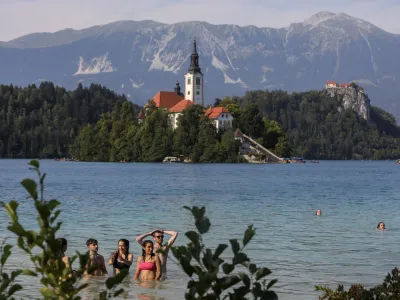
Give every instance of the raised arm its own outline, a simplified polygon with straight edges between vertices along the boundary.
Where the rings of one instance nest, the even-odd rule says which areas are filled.
[[[161,277],[162,273],[160,260],[158,255],[155,255],[155,259],[156,273],[155,280],[159,280]]]
[[[117,254],[115,251],[110,257],[108,261],[108,264],[111,265],[114,263],[115,257]]]
[[[142,256],[139,256],[137,260],[137,265],[135,274],[133,278],[136,279],[138,279],[140,274],[140,270],[139,265],[142,259]]]
[[[163,233],[167,234],[171,236],[166,245],[168,247],[172,246],[174,243],[178,235],[178,232],[170,230],[163,230]]]
[[[151,234],[155,231],[151,231],[151,232],[146,233],[136,237],[136,241],[138,242],[141,247],[142,245],[143,239],[148,236],[153,235]]]

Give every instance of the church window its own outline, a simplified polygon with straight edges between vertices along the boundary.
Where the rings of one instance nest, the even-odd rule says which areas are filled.
[[[201,93],[198,91],[196,91],[196,95],[199,95]]]
[[[200,85],[200,79],[198,76],[196,79],[196,85]]]
[[[191,83],[191,78],[188,78],[187,83],[189,86]]]
[[[188,95],[190,95],[190,91],[188,91]]]

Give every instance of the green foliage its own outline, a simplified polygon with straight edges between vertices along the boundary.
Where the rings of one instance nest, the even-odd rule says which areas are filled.
[[[11,253],[12,245],[6,244],[6,240],[5,238],[0,246],[0,300],[14,300],[15,298],[13,297],[15,293],[23,289],[22,285],[15,283],[17,279],[20,275],[25,275],[32,276],[36,275],[31,272],[31,271],[26,269],[22,270],[17,269],[12,271],[11,274],[4,272],[4,267]]]
[[[323,293],[318,299],[325,300],[352,300],[350,299],[359,300],[393,300],[400,299],[400,276],[398,268],[394,268],[391,273],[386,276],[383,283],[374,287],[375,288],[367,289],[361,284],[352,285],[347,292],[342,285],[339,285],[337,289],[333,290],[326,287],[320,285],[315,287],[317,291],[321,291]]]
[[[270,122],[274,121],[278,123],[281,130],[288,139],[293,156],[301,156],[310,159],[394,159],[400,157],[400,129],[396,124],[393,116],[373,106],[370,111],[370,123],[363,120],[352,110],[339,109],[341,99],[332,98],[323,91],[311,91],[300,93],[289,93],[282,91],[270,91],[251,91],[236,101],[243,110],[254,104],[259,108],[260,114]],[[274,147],[275,152],[286,153],[283,148],[288,150],[286,142],[282,139],[280,144]],[[245,127],[240,127],[246,135]],[[263,143],[269,143],[268,139]],[[271,144],[266,146],[270,148]]]
[[[139,125],[133,116],[132,110],[125,102],[120,109],[118,105],[111,113],[103,114],[96,125],[88,125],[82,129],[71,150],[75,159],[87,161],[128,161],[161,162],[165,156],[182,155],[189,158],[194,162],[239,162],[238,149],[239,145],[234,141],[233,134],[229,135],[229,141],[222,139],[222,134],[217,132],[215,127],[211,120],[204,115],[204,107],[197,105],[193,105],[184,111],[178,120],[179,126],[175,131],[171,128],[168,111],[164,109],[158,109],[152,103],[146,113],[146,119]]]
[[[272,272],[266,267],[257,267],[257,265],[251,262],[244,250],[255,235],[255,229],[251,224],[246,230],[241,242],[236,239],[229,240],[233,256],[230,261],[226,261],[220,257],[229,246],[226,244],[219,244],[215,250],[207,248],[203,242],[203,235],[209,232],[211,225],[209,220],[205,215],[205,207],[200,208],[195,206],[191,208],[185,206],[184,208],[191,212],[194,218],[195,222],[196,231],[189,231],[185,233],[190,242],[185,246],[170,247],[172,252],[182,269],[189,277],[185,299],[191,300],[196,299],[205,299],[209,300],[218,299],[249,299],[248,296],[252,299],[278,299],[277,294],[269,289],[276,283],[275,279],[268,282],[265,278]]]
[[[80,83],[75,91],[68,91],[49,82],[42,82],[39,87],[33,85],[23,88],[14,86],[0,85],[0,142],[0,158],[53,158],[69,156],[69,148],[82,128],[88,124],[95,124],[103,113],[111,112],[115,105],[128,102],[124,96],[119,96],[102,86],[93,84],[88,88],[83,88]]]
[[[30,258],[34,265],[34,271],[22,271],[23,274],[36,275],[40,274],[40,281],[43,286],[40,291],[42,295],[45,299],[72,299],[76,300],[81,299],[79,295],[80,291],[86,287],[87,283],[81,284],[80,281],[86,269],[89,257],[88,253],[83,255],[78,253],[70,260],[70,265],[66,265],[60,258],[61,245],[55,236],[63,224],[57,220],[61,212],[58,208],[60,204],[56,199],[48,200],[44,200],[44,181],[46,174],[41,174],[38,160],[32,160],[29,164],[37,174],[39,179],[39,183],[31,179],[24,179],[21,184],[29,194],[28,198],[32,198],[37,214],[37,219],[39,227],[38,231],[30,230],[26,230],[19,221],[17,210],[19,205],[15,200],[3,205],[10,218],[10,224],[7,228],[16,235],[18,247],[24,251]],[[100,299],[107,299],[111,295],[120,291],[115,291],[117,284],[121,282],[124,276],[121,276],[108,279],[106,283],[108,289],[112,289],[112,292],[106,292],[101,294]],[[79,259],[79,268],[73,272],[70,266],[76,259]],[[91,266],[86,270],[89,274],[95,270],[96,266]],[[9,252],[5,252],[4,260],[8,257]],[[38,248],[41,251],[34,251]]]

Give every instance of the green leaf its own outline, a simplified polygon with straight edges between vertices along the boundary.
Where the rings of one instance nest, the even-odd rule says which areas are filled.
[[[226,249],[229,246],[225,244],[219,244],[216,249],[213,256],[213,259],[217,259]]]
[[[262,291],[263,293],[262,288],[260,282],[254,282],[252,291],[254,295],[256,298],[257,299],[262,296]]]
[[[10,251],[12,247],[11,245],[5,245],[3,249],[3,253],[1,257],[0,263],[2,264],[0,265],[4,265],[6,262],[8,258],[11,254],[11,251]]]
[[[246,295],[250,292],[249,288],[242,286],[241,287],[234,289],[234,294],[235,292],[236,299],[245,299],[245,295]]]
[[[193,244],[198,245],[199,243],[200,237],[197,232],[193,231],[189,231],[185,233],[185,234]]]
[[[246,262],[250,261],[246,254],[242,252],[240,252],[236,254],[232,260],[232,263],[236,265],[237,264],[244,264]]]
[[[23,287],[19,284],[15,284],[12,286],[11,287],[8,292],[8,296],[10,297],[11,296],[18,291],[23,289]]]
[[[193,206],[191,210],[192,214],[196,220],[199,220],[204,218],[205,211],[205,207],[202,207],[200,208],[196,206]]]
[[[208,218],[204,217],[206,218],[197,219],[195,223],[196,227],[200,233],[201,234],[207,233],[208,232],[211,225],[211,224]]]
[[[239,272],[239,276],[243,282],[246,288],[249,289],[250,287],[251,281],[248,275],[242,272]]]
[[[244,234],[243,241],[243,247],[245,247],[251,240],[254,237],[255,233],[255,228],[254,230],[253,225],[249,225],[247,229]]]
[[[270,281],[267,286],[267,290],[273,286],[278,280],[276,279],[274,279]]]
[[[258,272],[257,270],[255,277],[256,275],[256,281],[258,281],[260,279],[264,278],[264,277],[269,275],[270,273],[271,275],[271,271],[267,268],[263,267],[264,268],[259,268]]]
[[[40,164],[38,160],[32,160],[27,164],[29,165],[37,169],[41,168],[40,167]]]
[[[229,275],[231,276],[227,276],[220,279],[219,282],[221,286],[222,289],[225,290],[235,285],[241,281],[240,277],[236,275]]]
[[[37,200],[37,185],[35,181],[31,179],[24,179],[21,183],[26,190],[29,194],[34,200]]]
[[[22,237],[26,237],[27,235],[27,233],[21,225],[22,224],[16,223],[11,224],[13,225],[8,226],[9,231],[10,231],[16,234],[17,236]]]
[[[257,268],[256,264],[250,263],[248,268],[251,274],[255,274],[253,273],[257,272],[258,268]]]
[[[225,274],[229,274],[234,270],[234,266],[233,264],[225,263],[222,265],[222,269]]]
[[[240,248],[240,246],[237,240],[238,239],[233,239],[229,240],[229,241],[231,245],[232,251],[234,254],[235,255],[239,252]]]
[[[17,222],[18,220],[17,209],[19,205],[16,201],[12,200],[4,206],[10,218],[11,222]]]
[[[192,265],[190,264],[190,260],[187,259],[183,257],[182,256],[179,260],[179,262],[185,273],[190,277],[193,275],[194,269]]]
[[[11,272],[11,276],[10,280],[13,281],[21,274],[22,274],[23,271],[21,270],[16,270]]]
[[[24,269],[22,272],[23,275],[30,276],[37,276],[37,274],[35,272],[28,269]]]

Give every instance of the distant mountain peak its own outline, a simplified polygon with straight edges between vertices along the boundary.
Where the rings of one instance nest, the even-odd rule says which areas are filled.
[[[324,21],[335,18],[337,15],[337,14],[330,12],[326,11],[322,11],[313,15],[303,22],[304,25],[310,25],[315,26]]]

